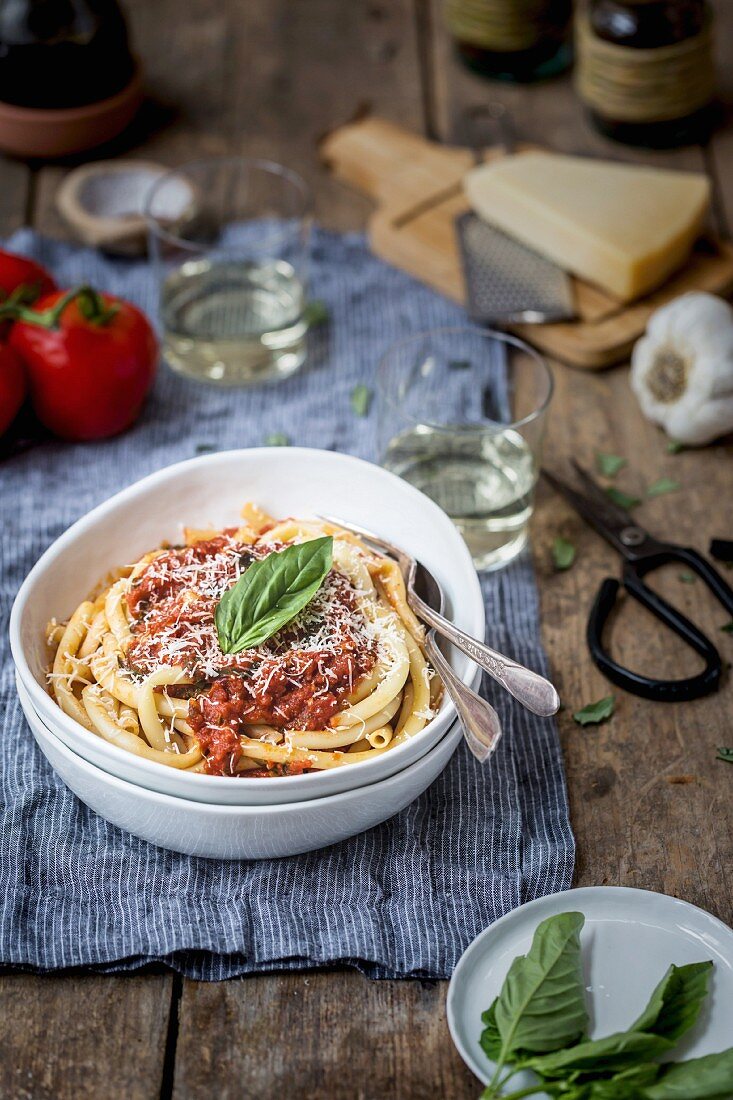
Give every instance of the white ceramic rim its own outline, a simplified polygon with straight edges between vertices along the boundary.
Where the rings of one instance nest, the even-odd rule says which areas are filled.
[[[460,957],[451,977],[446,999],[446,1016],[452,1040],[464,1063],[484,1085],[489,1081],[485,1068],[464,1044],[457,1023],[456,1000],[458,983],[464,971],[470,971],[477,956],[481,955],[486,940],[494,935],[500,927],[512,923],[520,912],[524,914],[543,907],[556,900],[567,901],[566,910],[582,907],[584,899],[590,896],[597,899],[600,892],[617,897],[621,895],[631,900],[646,902],[650,896],[661,898],[685,910],[692,910],[711,924],[714,929],[725,937],[733,939],[733,930],[721,920],[700,907],[682,899],[656,891],[624,886],[586,886],[557,892],[534,899],[515,908],[482,931],[471,943]]]
[[[12,606],[9,629],[12,656],[19,676],[30,697],[34,711],[38,713],[37,697],[42,693],[46,701],[50,698],[32,674],[21,643],[20,622],[36,578],[44,572],[59,552],[79,540],[111,508],[155,487],[189,467],[222,463],[239,454],[264,460],[272,456],[272,448],[262,447],[224,451],[196,457],[172,464],[141,479],[112,496],[76,521],[43,553],[22,583]],[[349,455],[313,448],[278,448],[280,455],[287,450],[295,460],[306,455],[330,456],[347,465],[369,470],[370,475],[389,484],[398,483],[401,490],[419,499],[427,514],[427,518],[455,532],[456,568],[463,568],[467,583],[473,588],[470,633],[481,642],[485,636],[485,612],[480,583],[467,546],[447,515],[427,496],[396,475],[377,465]],[[213,776],[193,772],[185,778],[202,790],[215,790],[225,784],[245,793],[252,783],[261,784],[264,780]],[[455,707],[448,696],[437,716],[412,738],[389,752],[404,755],[416,738],[424,738],[437,722],[445,723],[445,732],[451,727],[456,717]],[[304,775],[264,779],[276,800],[279,791],[311,781],[313,776]],[[58,722],[84,741],[98,738],[58,707]],[[370,785],[369,775],[376,761],[364,761],[348,766],[358,780],[353,786]],[[476,686],[481,674],[480,668],[467,660],[461,680],[470,686]],[[164,766],[138,757],[136,764],[143,774],[159,777]],[[130,753],[116,745],[105,743],[114,756],[129,763]],[[217,805],[207,800],[205,805]]]
[[[401,771],[377,782],[303,802],[273,803],[253,805],[222,805],[214,803],[203,803],[145,788],[113,775],[93,764],[69,748],[48,726],[34,710],[36,718],[60,754],[68,758],[70,763],[81,771],[96,774],[98,780],[125,794],[131,794],[138,799],[171,809],[185,807],[190,813],[204,817],[214,816],[222,818],[235,817],[284,816],[312,811],[325,812],[340,802],[362,798],[375,791],[383,792],[398,787],[405,773],[421,766],[425,766],[430,755],[440,748],[445,748],[445,742],[449,737],[456,745],[463,734],[455,720],[446,732],[428,752]]]

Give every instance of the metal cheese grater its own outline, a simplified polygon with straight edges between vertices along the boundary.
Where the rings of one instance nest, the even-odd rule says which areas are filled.
[[[541,323],[573,319],[575,312],[571,283],[567,273],[551,262],[468,211],[456,218],[455,222],[466,288],[466,305],[471,318],[480,324]],[[508,114],[503,105],[496,103],[475,110],[472,115],[475,120],[488,120],[498,125],[502,146],[510,153],[514,144]],[[477,164],[481,163],[480,149],[476,148]]]

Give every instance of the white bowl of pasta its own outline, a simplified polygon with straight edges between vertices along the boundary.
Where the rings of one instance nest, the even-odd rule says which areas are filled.
[[[429,752],[395,775],[368,785],[313,800],[275,805],[212,805],[151,791],[116,777],[78,756],[45,726],[31,705],[26,690],[18,684],[19,697],[36,742],[59,777],[87,806],[111,823],[155,845],[188,855],[222,859],[259,859],[289,856],[326,847],[352,837],[391,818],[420,796],[445,768],[463,736],[456,721]]]
[[[317,799],[380,781],[410,766],[441,740],[456,716],[426,664],[418,625],[409,612],[398,567],[356,539],[317,517],[332,514],[375,531],[421,558],[443,585],[450,614],[459,626],[480,639],[484,634],[484,609],[478,580],[464,542],[444,512],[406,482],[372,464],[331,452],[293,448],[266,448],[210,454],[165,468],[115,495],[69,528],[40,558],[18,593],[11,616],[11,645],[18,675],[40,720],[73,752],[120,779],[163,794],[215,805],[273,805]],[[478,669],[457,651],[450,658],[465,683],[476,684]]]

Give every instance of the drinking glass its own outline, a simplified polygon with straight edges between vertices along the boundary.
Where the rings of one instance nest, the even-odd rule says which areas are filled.
[[[547,362],[533,349],[516,337],[495,331],[448,326],[420,332],[392,346],[383,357],[378,370],[377,408],[380,456],[382,464],[424,492],[450,516],[463,535],[478,569],[493,570],[512,560],[525,546],[540,463],[546,412],[553,392],[553,378]]]
[[[171,367],[184,375],[228,385],[247,385],[289,376],[304,363],[307,322],[304,315],[311,202],[307,186],[295,172],[273,162],[245,157],[221,157],[194,161],[163,175],[151,189],[146,206],[151,260],[159,287],[164,356]]]

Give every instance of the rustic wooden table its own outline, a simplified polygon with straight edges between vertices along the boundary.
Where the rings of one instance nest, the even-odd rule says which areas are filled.
[[[441,140],[462,140],[467,110],[493,97],[508,104],[521,137],[566,151],[704,169],[715,183],[714,217],[722,233],[733,214],[733,125],[724,124],[710,145],[666,154],[637,154],[599,139],[585,120],[567,79],[527,88],[488,84],[458,67],[442,29],[439,0],[186,0],[127,0],[151,95],[164,109],[146,113],[151,130],[129,151],[173,164],[204,153],[237,152],[270,156],[298,168],[314,185],[321,222],[336,228],[360,227],[368,211],[368,203],[327,178],[318,163],[314,143],[323,132],[364,107]],[[445,1022],[446,982],[374,982],[340,971],[254,977],[217,984],[196,983],[162,971],[131,976],[61,975],[46,977],[5,972],[0,977],[0,1096],[11,1098],[103,1097],[130,1100],[254,1097],[387,1098],[475,1097],[480,1089],[453,1049]],[[680,896],[733,923],[733,771],[715,758],[715,745],[732,743],[728,682],[721,694],[686,705],[653,704],[620,693],[612,721],[586,730],[572,723],[571,710],[609,691],[587,654],[583,631],[590,597],[601,577],[619,568],[613,554],[558,500],[541,494],[534,526],[534,552],[542,600],[543,636],[566,707],[559,717],[578,852],[576,883],[634,885]],[[639,517],[652,529],[705,551],[710,535],[731,535],[731,446],[668,456],[661,436],[640,417],[623,367],[592,376],[558,366],[547,461],[558,464],[569,454],[591,462],[595,447],[629,457],[625,486],[635,489],[666,473],[681,482],[681,491],[645,503]],[[4,234],[25,223],[56,236],[64,233],[52,200],[65,168],[1,164],[0,229]],[[622,659],[655,674],[680,674],[688,655],[628,600],[615,623],[614,640]],[[660,582],[733,657],[733,640],[719,634],[721,611],[696,585],[681,585],[675,570]],[[721,81],[733,84],[733,7],[717,2]],[[573,539],[579,550],[577,563],[568,573],[553,574],[548,547],[559,532]]]

